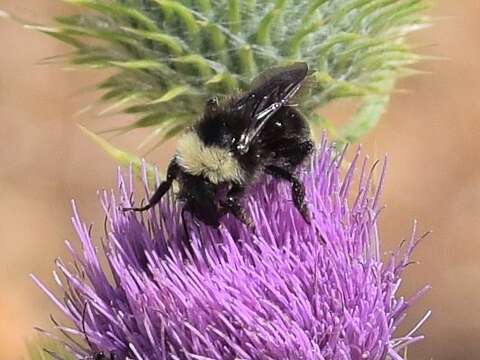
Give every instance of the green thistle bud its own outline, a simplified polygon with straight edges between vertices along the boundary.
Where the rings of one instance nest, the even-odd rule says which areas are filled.
[[[396,79],[410,73],[409,66],[420,58],[410,51],[404,40],[406,34],[421,27],[427,20],[420,14],[428,6],[424,0],[214,0],[183,1],[163,0],[62,0],[78,6],[78,14],[56,18],[53,26],[33,27],[72,46],[74,50],[68,57],[69,61],[78,66],[96,69],[115,69],[114,75],[97,85],[104,92],[101,101],[110,103],[100,114],[105,114],[114,110],[136,115],[133,122],[119,131],[150,127],[153,134],[145,141],[153,147],[176,135],[200,116],[207,98],[245,90],[253,77],[269,68],[299,61],[307,62],[314,72],[310,94],[306,97],[301,109],[312,122],[319,117],[313,112],[333,100],[356,97],[361,101],[358,110],[342,128],[336,130],[324,119],[320,122],[342,142],[352,142],[376,125],[387,104]]]

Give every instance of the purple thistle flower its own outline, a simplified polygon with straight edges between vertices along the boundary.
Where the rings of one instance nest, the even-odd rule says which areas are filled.
[[[180,208],[173,196],[165,197],[161,205],[141,215],[121,212],[120,207],[130,205],[133,191],[133,175],[119,176],[120,198],[109,192],[102,193],[102,204],[106,214],[105,238],[100,252],[94,245],[89,229],[81,220],[74,205],[73,222],[83,247],[80,252],[66,242],[74,261],[70,267],[58,259],[55,277],[63,292],[63,301],[35,280],[73,323],[71,327],[56,325],[68,338],[64,344],[76,357],[91,359],[98,350],[114,355],[116,359],[292,359],[401,359],[402,349],[423,337],[414,334],[428,316],[424,317],[410,333],[402,337],[394,334],[412,304],[426,291],[425,287],[408,301],[397,295],[401,275],[418,240],[414,231],[403,252],[399,249],[382,262],[377,231],[378,203],[385,171],[383,165],[377,190],[371,194],[373,171],[357,151],[345,175],[341,175],[344,154],[337,154],[324,138],[304,177],[312,220],[311,227],[305,223],[291,202],[289,187],[269,178],[250,192],[246,203],[256,226],[254,233],[228,215],[219,230],[195,223],[187,214],[186,221],[193,254],[182,252],[186,239]],[[89,341],[85,346],[83,327]]]

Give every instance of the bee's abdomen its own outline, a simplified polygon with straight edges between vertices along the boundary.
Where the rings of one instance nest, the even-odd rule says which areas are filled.
[[[262,138],[259,145],[265,159],[265,163],[269,165],[276,165],[292,171],[307,159],[314,149],[314,145],[311,139],[310,130],[308,124],[301,114],[293,108],[289,107],[285,107],[278,112],[271,120],[262,134]]]

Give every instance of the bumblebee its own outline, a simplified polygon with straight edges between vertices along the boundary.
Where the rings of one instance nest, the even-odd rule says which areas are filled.
[[[166,178],[157,189],[146,206],[127,208],[123,210],[144,211],[156,205],[172,185],[173,181],[177,181],[179,185],[179,198],[184,204],[184,209],[205,224],[217,228],[221,219],[226,213],[230,213],[246,225],[252,226],[252,220],[242,206],[242,200],[247,190],[262,176],[267,174],[290,183],[293,202],[306,223],[310,223],[310,216],[305,201],[305,193],[304,186],[295,173],[298,168],[312,153],[314,146],[307,121],[290,103],[293,97],[303,86],[308,73],[308,66],[304,63],[297,63],[286,67],[280,68],[268,75],[264,75],[262,81],[250,91],[230,99],[221,104],[216,98],[207,101],[203,116],[183,133],[177,143],[176,154],[168,167]]]

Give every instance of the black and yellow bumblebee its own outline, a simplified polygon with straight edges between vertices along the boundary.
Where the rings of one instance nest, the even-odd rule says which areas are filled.
[[[175,155],[168,167],[166,178],[160,185],[146,206],[129,208],[123,210],[144,211],[156,205],[170,188],[175,179],[179,184],[179,198],[184,204],[184,210],[189,211],[193,216],[209,226],[218,227],[223,214],[230,213],[246,225],[253,225],[250,217],[242,207],[242,199],[246,191],[264,174],[268,174],[291,183],[293,203],[307,223],[310,223],[310,216],[305,201],[305,190],[296,173],[297,169],[312,153],[314,146],[307,121],[290,102],[295,94],[303,87],[308,74],[308,66],[304,63],[296,63],[289,66],[270,71],[257,86],[245,93],[231,98],[221,103],[215,98],[207,101],[203,116],[183,133],[178,141]]]

